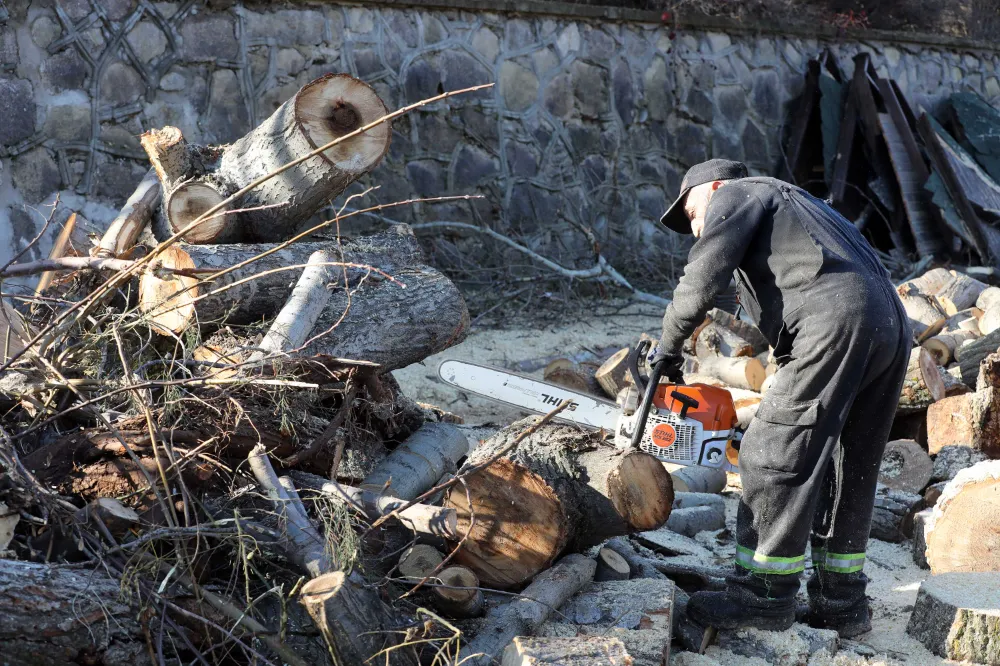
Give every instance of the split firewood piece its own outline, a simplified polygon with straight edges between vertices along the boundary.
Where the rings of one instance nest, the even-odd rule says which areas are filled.
[[[345,505],[372,521],[389,514],[406,504],[405,500],[373,491],[341,484],[306,472],[291,471],[290,475],[296,483],[303,487],[319,493],[326,498]],[[398,513],[397,518],[400,524],[415,533],[453,539],[460,536],[457,530],[457,513],[452,509],[424,504],[416,504]]]
[[[19,312],[12,307],[5,298],[0,298],[0,361],[5,362],[11,357],[22,352],[26,344],[33,336],[29,334],[29,328]]]
[[[628,385],[629,379],[627,364],[627,359],[631,348],[623,348],[604,361],[595,373],[596,380],[608,397],[615,399],[620,391]]]
[[[381,494],[385,493],[402,500],[412,500],[432,488],[443,475],[457,471],[457,463],[469,453],[469,442],[464,433],[453,425],[444,423],[425,423],[398,446],[363,480],[362,489]]]
[[[945,321],[945,315],[930,299],[918,293],[900,293],[899,298],[907,315],[914,336],[923,337],[933,327],[937,327],[929,333],[932,335],[938,331]]]
[[[475,638],[462,649],[458,661],[469,666],[486,666],[501,653],[515,636],[531,635],[548,617],[553,609],[558,608],[593,579],[597,563],[592,559],[579,554],[570,554],[563,558],[551,568],[537,575],[513,602],[490,609]]]
[[[936,655],[950,660],[995,665],[1000,664],[1000,656],[996,647],[1000,642],[1000,623],[997,618],[1000,613],[1000,572],[954,572],[930,576],[921,585],[906,631]]]
[[[161,129],[152,129],[141,135],[140,142],[149,157],[151,165],[161,184],[165,193],[169,193],[181,182],[195,174],[191,152],[181,130],[172,126],[167,126]]]
[[[155,169],[150,169],[102,237],[93,252],[94,256],[108,258],[121,256],[134,247],[141,233],[150,223],[159,207],[162,193],[161,185]]]
[[[966,384],[975,387],[977,383],[981,363],[987,356],[996,352],[1000,347],[1000,328],[962,346],[956,350],[956,359],[960,367],[961,377]]]
[[[945,314],[950,316],[975,305],[978,298],[988,285],[957,271],[949,271],[952,278],[935,293],[934,297],[938,306]]]
[[[612,550],[621,556],[629,565],[630,573],[631,578],[664,579],[667,577],[651,565],[652,559],[644,557],[637,552],[635,546],[628,540],[624,538],[615,538],[608,540],[604,547]]]
[[[393,666],[417,666],[420,662],[411,647],[397,646],[405,632],[398,630],[401,623],[396,621],[391,612],[357,572],[334,571],[308,581],[302,588],[299,599],[328,643],[334,648],[340,664],[388,663]]]
[[[701,466],[679,467],[670,473],[673,488],[676,492],[691,493],[721,493],[725,488],[727,484],[726,472],[720,469]]]
[[[699,374],[705,375],[719,379],[727,386],[759,392],[766,377],[765,368],[757,358],[751,357],[730,358],[716,355],[709,355],[704,357],[699,357]]]
[[[921,446],[913,440],[895,440],[887,443],[883,456],[879,474],[879,482],[892,489],[918,494],[922,492],[931,479],[933,470],[933,462]]]
[[[665,526],[660,529],[638,533],[631,536],[631,540],[659,555],[670,557],[688,557],[700,559],[712,559],[712,552],[692,537],[678,533]]]
[[[482,471],[466,479],[467,490],[461,484],[450,489],[443,504],[458,510],[460,535],[469,530],[472,513],[476,517],[467,540],[454,559],[473,570],[487,587],[511,588],[523,583],[548,566],[565,549],[581,550],[614,536],[658,528],[669,518],[673,496],[670,477],[662,463],[642,451],[621,451],[602,442],[599,434],[561,425],[542,426]],[[468,466],[487,461],[509,446],[523,430],[537,422],[531,417],[498,432],[469,455]]]
[[[939,373],[945,388],[945,398],[971,393],[973,388],[964,383],[961,379],[960,368],[956,365],[950,366],[958,371],[954,373],[949,369],[939,366]]]
[[[150,328],[159,333],[167,336],[178,335],[186,329],[195,315],[195,301],[199,295],[199,284],[197,278],[166,271],[153,270],[142,274],[139,285],[139,310],[146,315]],[[176,244],[164,249],[158,259],[160,266],[167,269],[194,269],[195,265],[188,254]]]
[[[953,276],[949,270],[944,268],[935,268],[915,278],[913,278],[899,285],[896,289],[900,295],[908,295],[914,293],[918,293],[928,297],[936,295],[953,280]]]
[[[619,554],[609,547],[605,546],[599,550],[597,558],[597,566],[594,581],[628,580],[630,576],[630,570],[628,562]]]
[[[901,413],[910,413],[925,409],[936,401],[945,397],[945,389],[935,362],[930,353],[924,347],[915,347],[911,353],[897,411]]]
[[[981,335],[986,335],[1000,328],[1000,288],[996,287],[989,287],[980,293],[976,303],[976,308],[983,312],[979,320],[979,328]]]
[[[589,636],[537,638],[518,636],[504,650],[501,666],[630,666],[634,661],[620,639],[612,637]]]
[[[115,499],[104,497],[91,501],[84,507],[76,511],[75,518],[81,522],[87,522],[92,519],[99,519],[110,532],[117,537],[123,536],[127,531],[140,522],[140,517],[135,511]]]
[[[223,196],[229,196],[260,178],[334,140],[347,135],[387,115],[385,105],[369,85],[346,74],[328,74],[308,83],[255,129],[223,150],[217,168],[210,174],[221,186]],[[387,121],[312,157],[254,188],[239,199],[241,225],[253,240],[271,242],[291,237],[299,225],[347,188],[356,179],[376,166],[387,152],[391,137],[391,125]]]
[[[436,607],[447,615],[454,618],[466,618],[477,617],[483,613],[484,607],[484,596],[482,591],[479,587],[480,583],[478,578],[474,572],[463,566],[449,566],[438,573],[435,577],[440,585],[432,588],[432,593]]]
[[[250,363],[260,362],[266,356],[285,353],[303,346],[328,302],[330,298],[329,284],[333,278],[331,253],[326,250],[317,250],[311,254],[289,298],[273,321],[267,333],[259,344],[258,349],[248,359]]]
[[[396,566],[401,576],[412,580],[419,581],[432,574],[437,567],[443,562],[444,557],[435,547],[425,544],[416,544],[405,550]]]
[[[821,652],[820,661],[824,658],[828,659],[837,653],[840,646],[840,640],[836,631],[829,629],[819,629],[800,624],[796,624],[782,632],[766,631],[755,629],[719,630],[716,642],[717,648],[740,656],[754,664],[806,664],[813,660],[809,657]]]
[[[926,557],[926,541],[925,534],[926,526],[933,514],[933,508],[929,507],[921,510],[914,515],[913,524],[912,554],[915,563],[922,569],[929,569]]]
[[[700,532],[717,530],[725,527],[725,513],[712,506],[703,505],[673,510],[666,524],[667,528],[684,536],[693,537]]]
[[[917,494],[891,489],[879,483],[874,504],[874,508],[870,533],[873,538],[896,543],[901,542],[912,533],[913,515],[923,508],[923,498]]]
[[[956,571],[969,572],[1000,571],[1000,460],[979,463],[958,473],[945,489],[934,508],[934,512],[926,527],[927,560],[934,575]]]

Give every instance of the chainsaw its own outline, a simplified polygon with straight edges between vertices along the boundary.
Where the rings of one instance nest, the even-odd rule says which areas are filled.
[[[651,341],[642,341],[629,354],[626,367],[633,383],[620,393],[617,403],[514,373],[458,360],[445,360],[439,366],[438,375],[446,384],[528,411],[545,414],[568,399],[571,404],[555,419],[613,433],[615,445],[621,449],[637,448],[665,462],[683,465],[698,465],[738,472],[738,448],[741,435],[737,430],[737,416],[731,395],[725,389],[697,383],[687,385],[660,382],[664,367],[662,362],[650,368],[648,381],[640,374],[639,364],[651,345]]]

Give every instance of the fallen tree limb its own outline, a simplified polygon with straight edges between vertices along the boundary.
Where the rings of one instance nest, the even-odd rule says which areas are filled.
[[[457,463],[469,453],[469,441],[465,434],[453,425],[444,423],[425,423],[387,456],[364,480],[361,485],[362,489],[378,494],[385,492],[396,498],[404,500],[413,500],[433,486],[446,473],[457,471]]]
[[[132,249],[143,229],[149,225],[159,205],[162,191],[155,169],[151,168],[102,237],[94,251],[94,255],[101,258],[118,257]]]

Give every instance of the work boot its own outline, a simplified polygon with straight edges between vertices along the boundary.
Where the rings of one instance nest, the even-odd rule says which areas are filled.
[[[794,600],[779,605],[763,607],[751,607],[728,593],[720,591],[703,591],[692,594],[687,604],[687,615],[693,621],[704,627],[713,627],[717,629],[735,629],[743,627],[751,627],[764,630],[783,631],[791,627],[796,619]]]
[[[831,629],[837,631],[840,637],[848,639],[856,637],[872,631],[871,618],[871,611],[868,599],[864,598],[852,608],[842,612],[834,613],[825,612],[805,606],[799,621],[803,622],[814,628],[821,629]]]
[[[871,613],[869,599],[865,593],[868,579],[863,572],[842,573],[830,572],[817,567],[807,584],[809,596],[809,608],[804,620],[810,627],[836,630],[842,638],[852,638],[871,631]]]

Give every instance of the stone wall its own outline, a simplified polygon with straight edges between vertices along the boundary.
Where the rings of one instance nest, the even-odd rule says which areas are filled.
[[[847,72],[858,50],[870,50],[881,74],[894,77],[913,105],[930,106],[953,90],[971,89],[996,102],[1000,96],[1000,62],[996,53],[909,43],[827,44],[817,39],[673,29],[656,23],[620,22],[539,14],[498,14],[472,8],[490,3],[468,0],[470,10],[407,9],[370,2],[365,7],[329,2],[287,5],[222,2],[121,0],[7,0],[0,15],[0,264],[37,234],[46,209],[37,207],[59,191],[63,208],[79,210],[97,229],[113,216],[147,168],[137,135],[149,128],[176,124],[193,142],[227,142],[242,135],[307,82],[326,72],[348,72],[372,84],[391,109],[455,88],[496,81],[495,88],[423,109],[395,123],[391,151],[382,165],[354,189],[379,185],[367,200],[380,202],[457,193],[482,193],[483,200],[390,208],[365,222],[449,220],[484,224],[521,238],[551,255],[586,264],[591,245],[579,226],[591,228],[605,253],[621,268],[630,269],[635,255],[654,260],[678,241],[654,223],[677,188],[685,167],[712,156],[742,159],[757,173],[771,173],[781,157],[779,135],[789,102],[799,93],[807,60],[829,46]],[[514,260],[493,252],[482,260]],[[47,239],[29,254],[47,253]],[[438,257],[447,262],[449,244]]]

